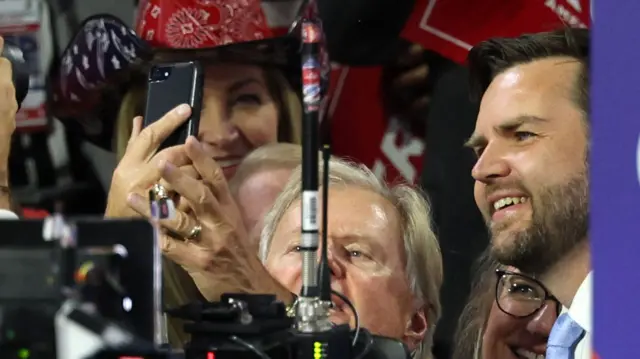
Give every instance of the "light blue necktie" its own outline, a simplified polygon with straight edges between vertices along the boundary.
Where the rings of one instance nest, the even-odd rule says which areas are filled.
[[[576,346],[584,336],[585,332],[581,326],[571,319],[567,312],[559,316],[552,329],[550,335],[547,345],[546,359],[574,359],[574,354]]]

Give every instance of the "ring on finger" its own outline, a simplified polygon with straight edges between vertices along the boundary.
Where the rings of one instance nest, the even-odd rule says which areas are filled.
[[[159,184],[154,184],[150,191],[150,193],[152,196],[151,200],[154,201],[158,201],[170,198],[169,193],[165,187],[163,185]]]
[[[149,191],[149,196],[151,208],[151,214],[153,218],[160,219],[167,219],[175,217],[175,203],[174,203],[165,187],[160,184],[155,184]]]
[[[199,225],[194,226],[190,233],[189,234],[186,238],[187,243],[189,241],[195,240],[200,236],[202,229],[201,225],[197,224]]]

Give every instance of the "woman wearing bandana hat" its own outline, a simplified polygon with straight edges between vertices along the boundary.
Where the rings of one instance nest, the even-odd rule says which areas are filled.
[[[168,162],[178,166],[176,170],[207,185],[216,196],[219,211],[206,214],[215,218],[217,243],[233,243],[235,254],[258,251],[238,240],[243,230],[238,210],[228,191],[226,179],[232,176],[238,163],[255,148],[274,142],[299,142],[301,107],[298,92],[300,77],[299,40],[285,33],[294,20],[300,3],[296,1],[269,3],[259,0],[146,0],[139,3],[135,32],[118,19],[108,15],[95,16],[86,20],[63,54],[60,65],[53,77],[52,113],[66,124],[78,128],[92,143],[117,152],[120,161],[113,175],[106,213],[106,217],[126,217],[149,216],[148,189],[159,183],[171,192],[172,184],[162,179]],[[199,242],[200,238],[209,238],[206,223],[197,212],[189,198],[175,196],[177,217],[160,223],[175,234],[161,238],[164,254],[174,262],[165,261],[165,306],[174,307],[195,300],[201,295],[212,301],[221,293],[231,291],[252,291],[248,283],[214,288],[205,257],[216,244]],[[153,63],[195,60],[202,62],[205,74],[202,111],[197,139],[190,139],[187,144],[166,149],[155,153],[159,143],[189,116],[190,110],[175,109],[145,129],[141,128],[146,96],[146,79],[148,70]],[[171,321],[169,328],[170,343],[180,346],[184,341],[180,323]],[[281,290],[281,296],[288,296],[288,292]]]

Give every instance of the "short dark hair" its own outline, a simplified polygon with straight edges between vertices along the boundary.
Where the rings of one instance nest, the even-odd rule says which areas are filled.
[[[494,38],[480,43],[471,49],[467,58],[470,74],[472,95],[479,100],[497,75],[517,65],[551,57],[564,56],[575,58],[582,64],[575,87],[575,101],[587,114],[589,109],[589,67],[590,38],[588,29],[567,27],[554,31],[528,34],[513,38]]]

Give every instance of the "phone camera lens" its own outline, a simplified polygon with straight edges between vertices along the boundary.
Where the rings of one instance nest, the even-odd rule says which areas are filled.
[[[154,67],[151,71],[150,76],[150,80],[153,81],[161,81],[165,80],[170,77],[170,72],[171,74],[170,68],[164,67]]]

